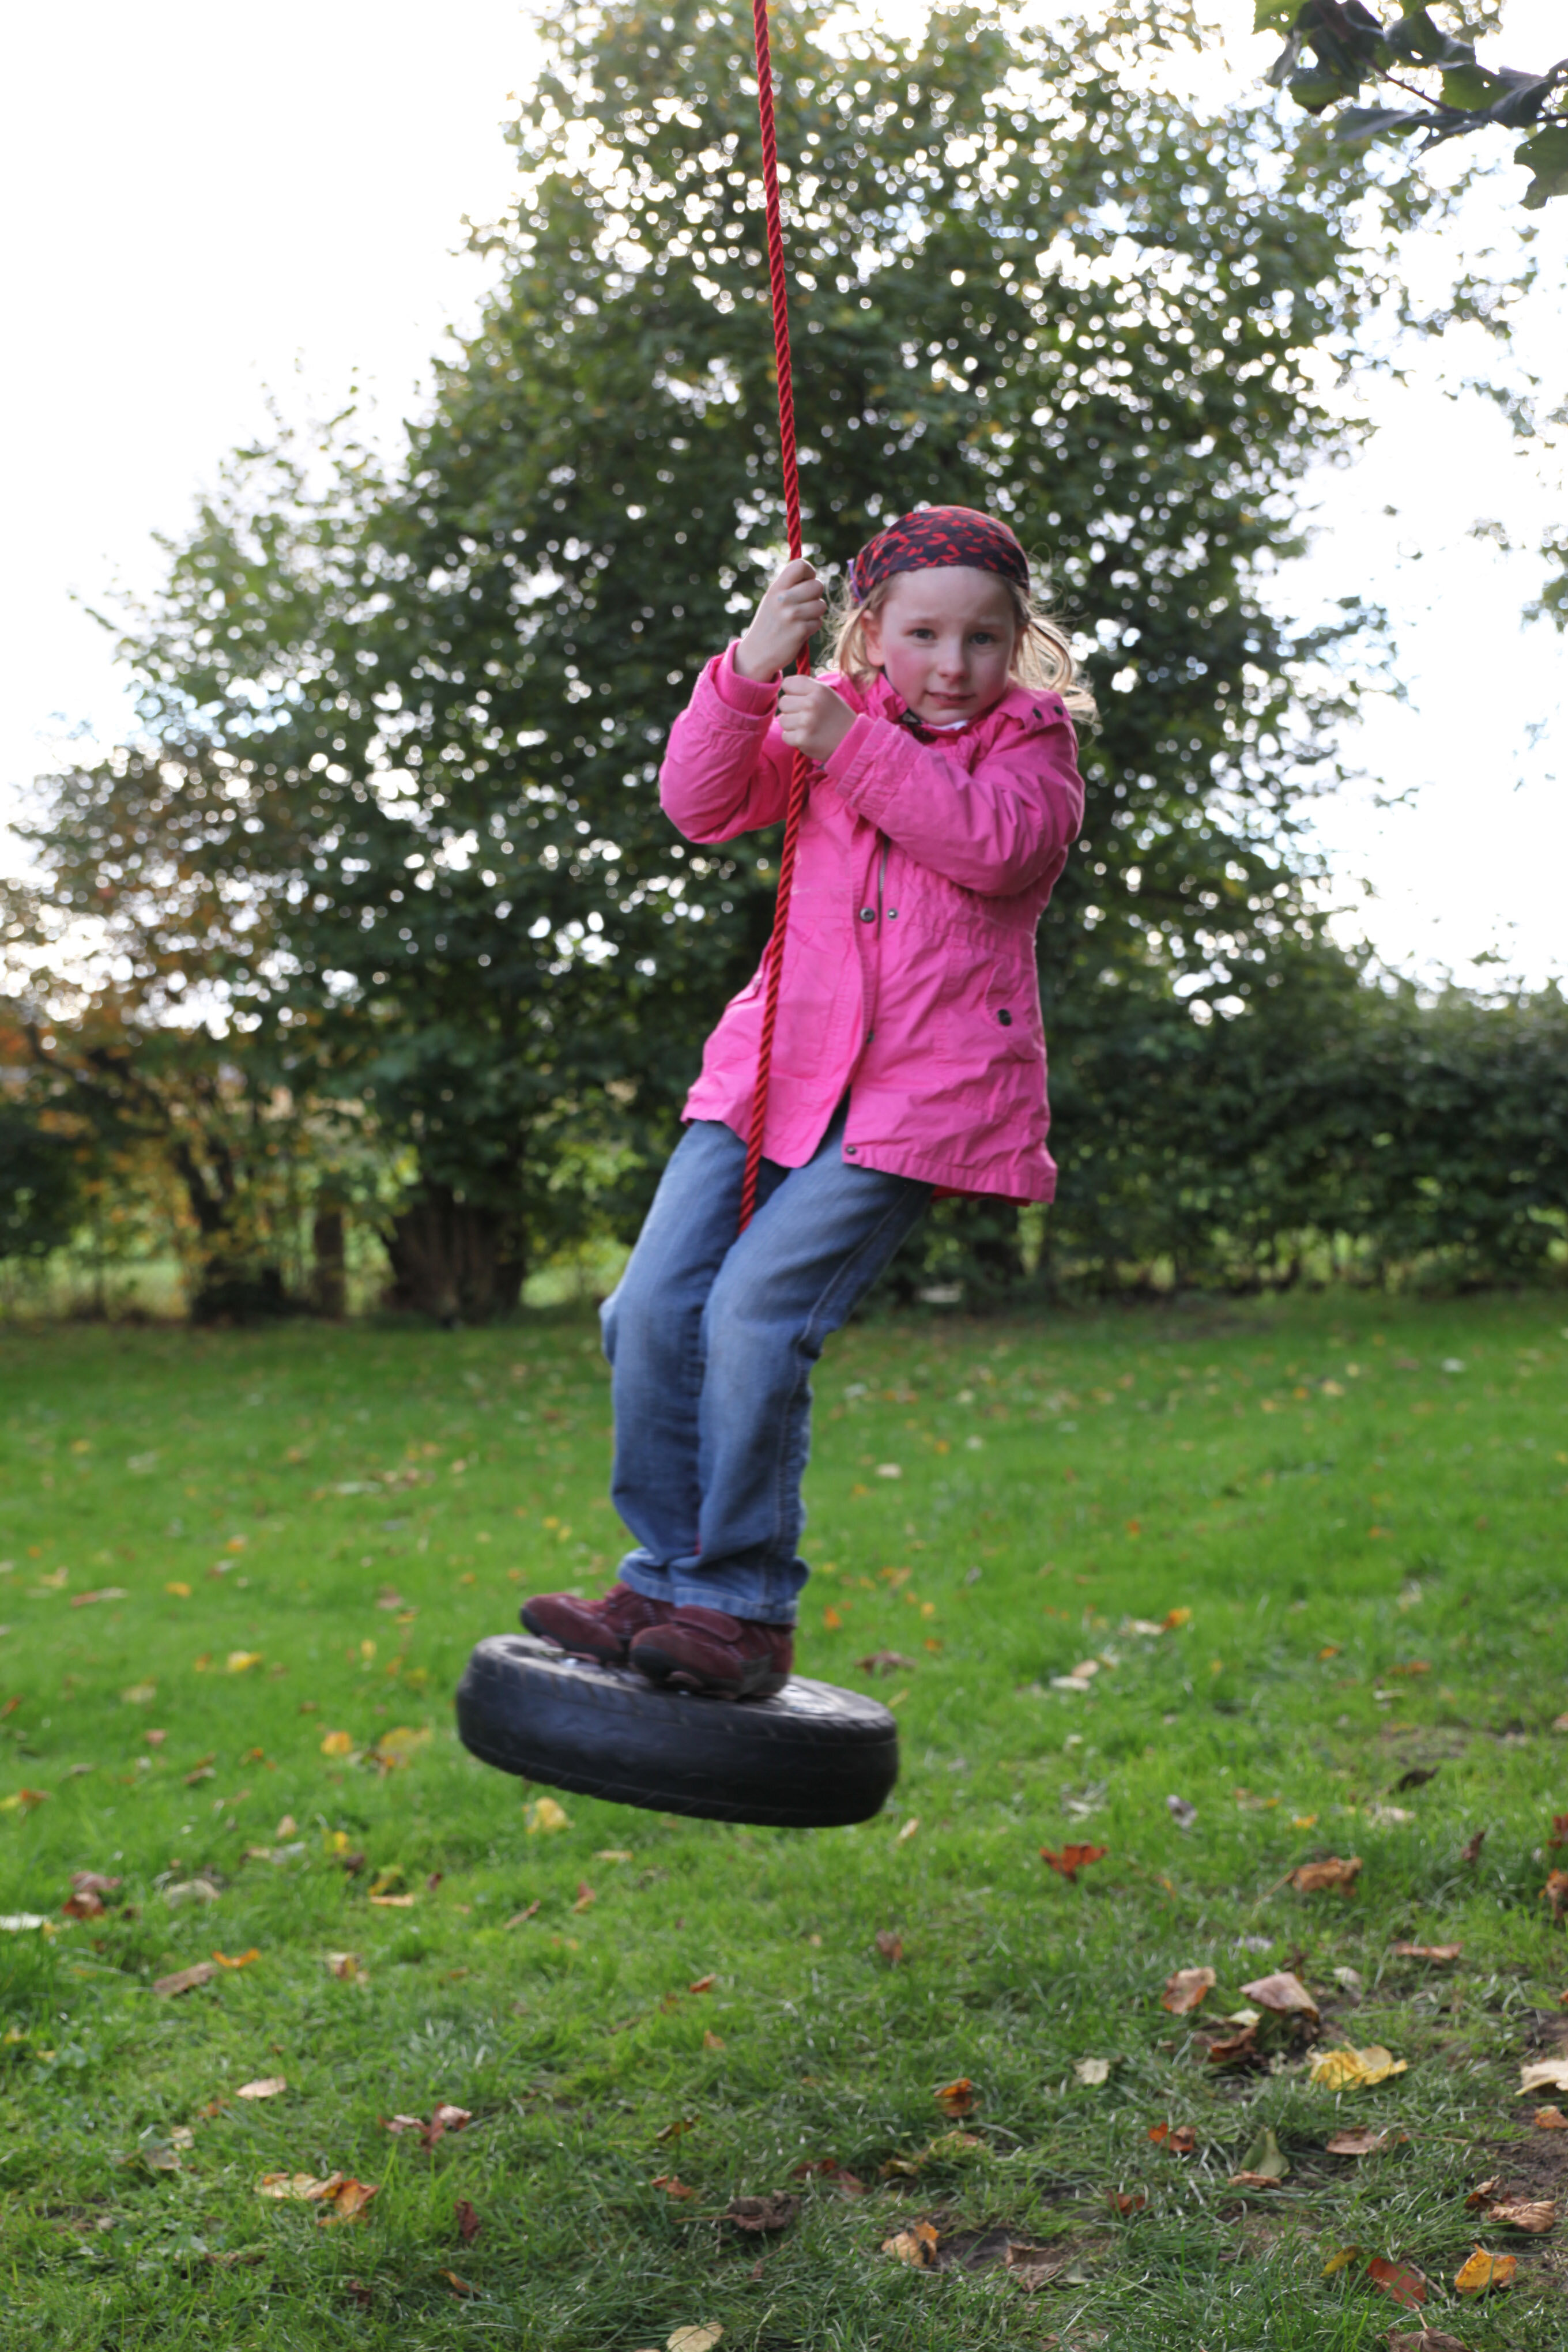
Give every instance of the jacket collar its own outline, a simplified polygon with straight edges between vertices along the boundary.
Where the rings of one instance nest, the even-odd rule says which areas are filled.
[[[838,679],[838,688],[852,707],[872,718],[881,718],[906,729],[922,740],[938,745],[965,743],[977,737],[984,750],[1003,732],[1036,733],[1053,723],[1056,714],[1050,707],[1057,698],[1016,683],[988,710],[962,729],[931,730],[922,724],[880,671],[862,688],[847,679]]]

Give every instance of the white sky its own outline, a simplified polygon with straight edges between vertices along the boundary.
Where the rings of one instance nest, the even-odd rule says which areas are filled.
[[[498,127],[531,69],[531,40],[515,0],[449,0],[435,14],[406,0],[275,0],[264,18],[184,0],[153,0],[141,11],[81,0],[72,10],[35,9],[12,20],[0,206],[11,227],[0,269],[0,304],[13,356],[0,386],[0,444],[14,452],[0,599],[0,822],[70,726],[111,741],[130,715],[106,636],[83,611],[118,581],[150,588],[162,568],[152,533],[180,533],[226,450],[265,426],[268,388],[293,417],[330,413],[355,377],[376,395],[384,426],[417,407],[421,377],[447,324],[471,317],[484,271],[462,252],[461,217],[493,218],[507,204],[512,164]],[[1548,515],[1568,518],[1560,457],[1520,446],[1491,404],[1444,391],[1490,362],[1480,338],[1460,333],[1411,352],[1409,382],[1357,388],[1380,429],[1367,457],[1313,482],[1320,530],[1314,552],[1279,591],[1283,608],[1300,614],[1353,593],[1386,604],[1394,618],[1406,703],[1380,705],[1343,751],[1373,778],[1320,805],[1317,828],[1351,918],[1396,965],[1474,977],[1469,959],[1491,950],[1531,982],[1564,968],[1561,876],[1568,869],[1568,655],[1554,630],[1519,622],[1540,568],[1467,535],[1477,519],[1499,520],[1527,547]],[[1524,177],[1510,166],[1468,236],[1513,238],[1522,218],[1540,225],[1543,289],[1531,306],[1529,344],[1542,362],[1562,350],[1568,203],[1526,217],[1510,201]],[[1561,0],[1514,0],[1490,60],[1540,68],[1562,52]],[[1275,45],[1236,40],[1236,72],[1257,74]],[[1437,284],[1453,241],[1411,257]],[[0,831],[0,860],[21,863],[20,845]],[[1373,795],[1408,792],[1408,804],[1379,811]]]

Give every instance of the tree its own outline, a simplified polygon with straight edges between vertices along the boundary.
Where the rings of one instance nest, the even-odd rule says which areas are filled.
[[[1341,146],[1365,148],[1373,142],[1419,136],[1419,152],[1483,131],[1531,131],[1513,157],[1532,173],[1521,201],[1526,209],[1540,209],[1552,197],[1568,194],[1568,58],[1541,74],[1482,66],[1461,18],[1458,36],[1442,31],[1422,0],[1401,0],[1400,14],[1384,24],[1362,0],[1256,0],[1256,29],[1286,31],[1286,47],[1269,73],[1272,85],[1285,88],[1306,111],[1327,121],[1331,138]],[[1354,104],[1368,79],[1417,99],[1416,107]]]
[[[500,274],[479,331],[440,371],[434,409],[388,485],[349,448],[321,489],[291,448],[247,454],[172,565],[167,595],[125,637],[142,684],[142,741],[61,780],[37,844],[64,916],[92,916],[168,986],[194,968],[302,1097],[354,1090],[416,1170],[387,1240],[407,1297],[479,1315],[513,1298],[529,1243],[593,1212],[634,1214],[712,1020],[766,935],[773,845],[690,851],[662,819],[651,787],[668,724],[775,561],[782,534],[752,89],[740,21],[688,0],[650,15],[622,3],[554,21],[548,64],[514,131],[524,189],[517,217],[482,239]],[[1086,755],[1089,814],[1042,936],[1042,977],[1057,1055],[1129,1007],[1250,1003],[1281,946],[1315,928],[1292,824],[1342,698],[1315,663],[1331,642],[1291,633],[1266,609],[1266,573],[1296,546],[1291,485],[1344,432],[1310,369],[1381,290],[1377,252],[1252,111],[1205,116],[1157,91],[1129,97],[1124,70],[1162,12],[1043,27],[993,5],[939,10],[914,48],[869,26],[835,36],[820,3],[775,21],[809,549],[837,566],[884,520],[924,499],[987,504],[1014,520],[1087,640],[1106,719]]]

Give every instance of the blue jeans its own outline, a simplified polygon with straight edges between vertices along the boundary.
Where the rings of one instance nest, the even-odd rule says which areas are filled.
[[[841,1152],[847,1102],[808,1164],[795,1171],[763,1161],[753,1222],[736,1236],[746,1147],[722,1122],[693,1121],[671,1158],[621,1282],[602,1310],[605,1351],[612,1367],[616,1442],[612,1499],[638,1544],[620,1564],[619,1580],[646,1597],[780,1624],[793,1623],[808,1568],[796,1555],[805,1516],[800,1489],[809,1451],[810,1372],[828,1335],[840,1327],[926,1210],[929,1184],[847,1164]]]

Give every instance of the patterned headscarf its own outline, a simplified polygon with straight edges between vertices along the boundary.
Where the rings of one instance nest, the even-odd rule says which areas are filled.
[[[925,508],[910,513],[875,536],[860,551],[849,565],[848,579],[853,602],[860,604],[878,585],[900,572],[952,566],[977,568],[998,573],[1026,592],[1029,583],[1027,560],[1018,540],[1008,525],[984,512],[959,505]]]

